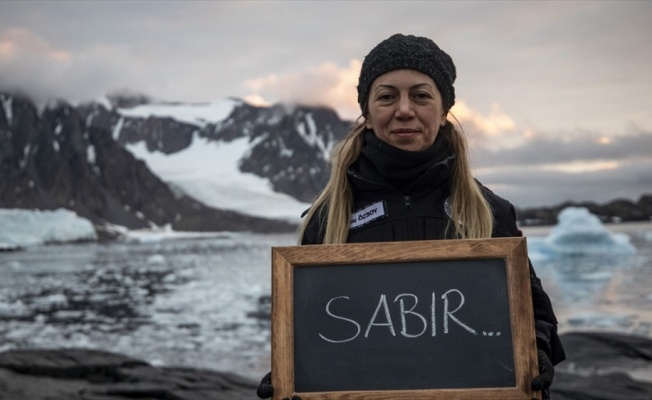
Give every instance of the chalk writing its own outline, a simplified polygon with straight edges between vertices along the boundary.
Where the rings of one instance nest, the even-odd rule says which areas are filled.
[[[354,316],[339,314],[333,311],[333,303],[352,301],[350,296],[339,296],[331,298],[325,305],[325,314],[329,317],[350,325],[355,332],[350,336],[339,338],[328,337],[322,333],[318,333],[319,337],[325,341],[336,344],[349,342],[358,338],[362,332],[362,325],[366,326],[362,338],[368,338],[385,330],[389,335],[396,337],[397,333],[386,294],[380,294],[374,310],[367,322],[354,319]],[[425,334],[429,326],[431,338],[437,336],[437,327],[436,294],[433,290],[430,301],[428,317],[416,310],[420,300],[417,295],[410,293],[401,293],[394,298],[393,303],[397,303],[400,317],[400,336],[407,338],[418,338]],[[443,309],[441,315],[443,334],[450,334],[450,320],[472,335],[478,335],[478,331],[454,315],[461,310],[465,303],[464,293],[457,289],[450,289],[439,297],[443,302]],[[483,336],[500,336],[500,332],[492,332],[482,331]],[[344,329],[338,329],[339,333]]]

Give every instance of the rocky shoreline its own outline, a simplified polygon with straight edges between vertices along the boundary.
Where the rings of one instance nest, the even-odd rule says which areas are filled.
[[[567,355],[567,360],[559,365],[556,372],[552,393],[555,400],[646,400],[652,399],[652,339],[644,337],[613,333],[600,333],[578,332],[561,335]]]
[[[122,355],[104,351],[73,349],[60,349],[11,350],[0,353],[0,400],[123,400],[134,399],[163,400],[236,400],[256,399],[255,391],[258,383],[231,373],[179,367],[155,367],[145,362]],[[557,368],[552,394],[554,400],[648,400],[652,398],[652,339],[624,334],[578,332],[562,334],[562,338],[569,358]]]
[[[103,351],[70,348],[66,349],[12,350],[0,353],[0,400],[123,400],[129,399],[170,400],[218,400],[251,399],[255,398],[256,383],[234,374],[197,369],[176,367],[156,367],[139,360],[122,355]]]

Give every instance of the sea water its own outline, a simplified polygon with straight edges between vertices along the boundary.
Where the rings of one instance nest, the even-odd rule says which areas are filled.
[[[155,365],[175,365],[235,372],[253,378],[270,367],[270,324],[265,312],[270,306],[259,301],[271,292],[271,246],[293,245],[296,241],[292,235],[229,234],[215,237],[170,240],[157,238],[124,243],[84,244],[29,247],[24,251],[0,253],[0,351],[15,348],[85,347],[114,351],[145,360]]]
[[[0,252],[0,351],[15,348],[85,347],[119,352],[158,365],[177,365],[233,372],[257,380],[270,369],[270,331],[268,298],[271,288],[271,246],[294,245],[293,235],[228,234],[214,237],[185,238],[170,240],[152,237],[139,241],[31,247],[19,252]],[[561,223],[556,227],[525,228],[530,256],[534,266],[552,300],[562,331],[579,330],[615,331],[652,337],[652,223],[618,224],[603,226],[581,218],[577,211],[568,217],[576,218],[567,230]],[[566,234],[577,228],[582,222],[586,229]],[[583,243],[581,235],[594,238]]]

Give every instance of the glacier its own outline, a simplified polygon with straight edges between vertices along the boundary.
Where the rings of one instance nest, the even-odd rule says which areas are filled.
[[[62,209],[47,211],[16,209],[0,209],[0,250],[9,250],[24,247],[55,243],[90,241],[97,241],[97,235],[93,225],[89,220],[80,217],[70,210]]]
[[[144,142],[126,145],[127,149],[137,158],[145,162],[150,170],[173,188],[211,207],[238,212],[247,215],[272,219],[281,219],[296,223],[300,222],[302,212],[311,205],[299,201],[291,196],[273,190],[269,181],[254,174],[241,172],[238,167],[239,158],[252,146],[248,138],[239,138],[227,143],[210,141],[195,134],[191,146],[178,152],[167,155],[159,152],[149,152]]]

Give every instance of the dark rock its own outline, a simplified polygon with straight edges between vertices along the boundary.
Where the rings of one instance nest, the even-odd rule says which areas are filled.
[[[267,323],[271,322],[272,310],[272,300],[270,295],[264,295],[259,298],[257,304],[257,310],[248,313],[247,316],[252,318],[256,318],[262,322]]]
[[[557,366],[552,391],[552,399],[557,400],[648,400],[652,399],[652,381],[636,380],[632,373],[644,371],[652,378],[652,339],[628,335],[609,333],[569,333],[561,336],[567,355],[567,360]]]
[[[116,91],[108,94],[107,97],[112,107],[123,108],[131,108],[140,105],[152,103],[152,99],[147,95],[131,91],[124,89],[126,90]]]
[[[579,375],[563,373],[558,373],[555,377],[552,393],[552,400],[648,400],[652,399],[652,383],[641,382],[633,380],[629,375],[622,373],[612,373],[587,377]]]
[[[84,349],[69,349],[45,350],[13,350],[0,353],[0,400],[124,400],[129,399],[192,400],[255,399],[256,383],[230,373],[223,373],[206,370],[171,367],[154,367],[144,362],[114,353]]]
[[[650,195],[645,195],[641,196],[641,197],[637,203],[637,207],[639,207],[643,212],[645,214],[649,216],[652,216],[652,194],[648,194]]]

